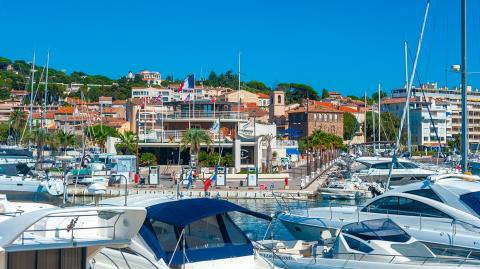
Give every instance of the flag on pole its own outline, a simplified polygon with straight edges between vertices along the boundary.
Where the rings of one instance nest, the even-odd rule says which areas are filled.
[[[190,94],[188,94],[183,101],[186,103],[190,102],[190,101],[191,97],[190,99]]]
[[[205,179],[204,186],[204,191],[207,191],[210,187],[211,186],[215,186],[216,184],[217,177],[218,171],[218,166],[219,165],[215,166],[215,170],[213,174],[206,180]]]
[[[213,133],[218,133],[219,131],[220,124],[219,119],[216,119],[213,124],[210,130]]]
[[[186,185],[186,189],[189,189],[193,182],[193,169],[192,169],[189,174],[187,178],[188,182],[187,187]]]
[[[195,85],[195,82],[194,75],[189,75],[188,77],[184,79],[184,80],[181,84],[180,88],[178,90],[179,93],[182,92],[183,89],[194,89]]]

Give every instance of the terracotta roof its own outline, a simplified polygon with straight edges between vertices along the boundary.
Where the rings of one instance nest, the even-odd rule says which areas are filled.
[[[259,98],[268,99],[270,98],[268,94],[262,93],[257,93],[257,95]]]
[[[243,107],[245,108],[241,108],[241,112],[247,112],[249,117],[254,117],[254,116],[258,117],[262,117],[268,115],[269,113],[264,110],[257,107]]]
[[[333,103],[329,102],[318,101],[314,101],[313,104],[315,106],[320,106],[330,108],[335,108],[335,105]]]
[[[358,111],[360,110],[356,109],[346,106],[343,106],[339,107],[339,109],[340,111],[353,113],[360,112]]]
[[[329,95],[341,95],[339,92],[331,91],[330,90]]]
[[[43,113],[39,113],[35,112],[32,114],[32,118],[35,119],[43,119]],[[47,112],[46,115],[46,119],[54,119],[54,113],[51,113]]]
[[[126,104],[126,100],[116,100],[112,102],[112,104],[117,105],[125,105]]]
[[[55,113],[58,114],[73,114],[74,110],[74,107],[67,107],[63,106],[65,107],[59,107]]]
[[[23,90],[12,90],[11,89],[10,94],[19,95],[27,95],[28,93],[27,91]]]
[[[117,113],[123,110],[122,108],[114,107],[116,108],[112,107],[107,107],[102,109],[102,114],[110,114]]]
[[[335,109],[316,105],[318,106],[309,106],[308,110],[309,114],[310,112],[331,113],[341,113],[342,111]],[[294,109],[288,112],[289,113],[298,113],[302,112],[304,113],[306,112],[306,108],[305,106],[301,106],[301,107]]]
[[[100,96],[99,99],[99,101],[112,101],[112,97],[108,96]]]
[[[250,103],[246,103],[243,105],[247,108],[257,108],[257,104],[254,102],[248,102]]]

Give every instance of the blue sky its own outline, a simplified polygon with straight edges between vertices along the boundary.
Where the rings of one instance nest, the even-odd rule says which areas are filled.
[[[186,0],[164,1],[102,1],[96,0],[68,1],[0,0],[0,12],[1,24],[0,55],[15,59],[30,60],[34,50],[43,57],[49,48],[51,55],[51,66],[71,72],[78,70],[93,74],[99,73],[117,78],[132,70],[150,69],[160,71],[164,77],[169,74],[181,79],[189,73],[208,75],[209,71],[223,72],[229,69],[237,71],[237,51],[242,52],[242,80],[261,80],[272,86],[280,82],[296,82],[309,84],[318,90],[325,88],[349,94],[362,95],[364,91],[373,92],[380,82],[388,92],[395,87],[402,86],[404,80],[403,41],[407,40],[415,51],[426,1],[418,0],[309,0],[287,1],[283,0],[201,1]],[[441,84],[459,85],[459,75],[446,73],[445,69],[460,61],[459,42],[459,0],[433,0],[418,69],[422,82],[437,81]],[[480,22],[480,1],[469,0],[469,71],[480,71],[479,55],[480,39]],[[480,81],[480,75],[472,75],[469,83],[475,87]]]

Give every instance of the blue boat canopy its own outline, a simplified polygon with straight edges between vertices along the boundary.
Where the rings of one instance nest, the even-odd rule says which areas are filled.
[[[287,148],[286,150],[286,154],[289,155],[299,155],[299,152],[297,148]]]
[[[271,221],[269,216],[252,211],[224,200],[201,198],[165,202],[147,207],[147,215],[139,233],[147,244],[152,250],[157,258],[162,258],[166,262],[171,261],[171,265],[180,265],[187,259],[191,262],[247,256],[253,254],[253,246],[245,235],[226,213],[231,212],[240,212]],[[185,237],[184,241],[180,240],[183,233]],[[175,251],[177,243],[179,241],[178,250]]]
[[[209,216],[212,216],[229,212],[240,212],[270,221],[271,217],[245,208],[224,200],[204,198],[198,198],[196,199],[187,199],[157,204],[147,208],[147,218],[156,220],[182,228],[189,224]]]

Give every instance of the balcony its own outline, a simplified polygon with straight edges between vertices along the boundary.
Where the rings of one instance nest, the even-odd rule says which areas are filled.
[[[171,143],[177,145],[181,140],[183,136],[188,130],[149,130],[145,134],[143,130],[139,130],[139,143]],[[210,130],[206,130],[213,142],[212,145],[218,144],[220,137],[220,142],[224,144],[227,143],[234,143],[230,135],[220,134],[211,132]]]
[[[196,120],[200,120],[213,121],[218,119],[222,120],[241,121],[248,121],[248,113],[240,113],[232,111],[224,112],[219,112],[213,113],[213,111],[190,111],[190,113],[187,111],[183,111],[181,112],[165,112],[156,114],[156,118],[157,122],[163,120],[177,120],[181,121]]]
[[[278,140],[277,138],[276,143],[276,148],[298,148],[298,141],[294,140]]]

